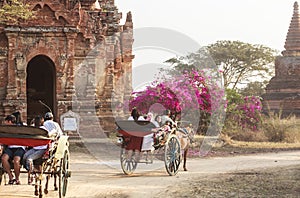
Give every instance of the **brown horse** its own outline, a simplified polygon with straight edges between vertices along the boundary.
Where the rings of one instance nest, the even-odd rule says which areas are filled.
[[[191,142],[193,138],[194,134],[193,129],[191,126],[187,126],[183,128],[178,128],[180,129],[176,130],[176,135],[180,141],[181,149],[183,152],[183,167],[184,171],[187,171],[186,164],[188,151],[191,144]]]

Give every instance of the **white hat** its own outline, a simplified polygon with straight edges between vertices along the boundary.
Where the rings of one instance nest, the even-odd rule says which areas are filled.
[[[53,114],[51,112],[47,112],[44,117],[46,118],[44,119],[49,119],[53,118]]]

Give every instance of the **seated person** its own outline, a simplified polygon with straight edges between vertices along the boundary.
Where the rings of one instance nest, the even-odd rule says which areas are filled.
[[[153,148],[153,134],[148,134],[143,137],[143,141],[141,150],[144,151],[151,151]],[[157,129],[159,126],[159,125],[154,119],[153,113],[149,112],[147,115],[146,121],[147,121],[151,122]]]
[[[16,125],[21,126],[26,126],[27,124],[22,121],[21,117],[21,113],[18,111],[15,112],[11,114],[16,117]]]
[[[171,111],[169,110],[165,110],[164,116],[163,114],[161,117],[161,126],[165,125],[167,121],[168,122],[171,123],[171,126],[176,126],[176,123],[172,120],[170,116],[171,116]]]
[[[5,148],[1,159],[4,170],[8,173],[9,179],[8,185],[9,183],[10,185],[14,184],[14,183],[18,185],[20,184],[20,180],[19,179],[20,173],[21,163],[20,163],[25,152],[25,146],[15,145],[10,145]],[[16,120],[15,116],[12,115],[8,115],[5,119],[5,124],[10,125],[14,125],[16,124]],[[11,171],[11,162],[13,162],[13,166],[15,175],[15,180]]]
[[[156,115],[155,120],[159,128],[161,125],[161,115]]]
[[[154,117],[153,113],[149,112],[147,115],[146,121],[150,121],[152,124],[153,122],[153,124],[156,128],[160,127],[159,123],[157,121]]]
[[[131,112],[131,116],[127,119],[129,120],[140,121],[145,121],[144,117],[140,115],[140,114],[136,108],[134,107]]]
[[[28,172],[28,183],[29,185],[33,182],[33,178],[31,174],[33,171],[34,166],[33,165],[33,161],[37,159],[41,158],[46,151],[48,147],[48,145],[42,145],[40,146],[36,146],[26,152],[23,157],[23,163],[25,168]],[[47,130],[43,125],[44,121],[43,117],[37,116],[34,120],[34,127],[41,128]]]
[[[55,136],[58,138],[62,135],[63,135],[62,129],[61,128],[58,123],[53,120],[54,118],[53,114],[51,112],[47,112],[44,117],[44,124],[43,124],[46,129],[49,133],[49,136],[57,135]]]

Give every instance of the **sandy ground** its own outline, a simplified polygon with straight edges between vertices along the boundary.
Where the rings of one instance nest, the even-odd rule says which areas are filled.
[[[294,151],[290,152],[268,153],[243,156],[202,158],[188,159],[188,167],[189,171],[185,172],[181,169],[176,176],[168,176],[165,169],[162,161],[156,160],[151,164],[139,164],[135,173],[131,176],[124,175],[120,167],[118,159],[106,161],[97,160],[92,156],[82,153],[71,153],[71,165],[72,175],[69,181],[67,197],[71,198],[116,197],[149,198],[162,196],[167,197],[172,195],[172,197],[189,197],[192,195],[195,197],[203,197],[199,191],[204,186],[197,186],[204,182],[213,189],[217,189],[213,185],[220,180],[220,176],[224,178],[228,177],[227,173],[248,173],[254,170],[259,171],[265,169],[279,169],[294,165],[300,165],[300,151]],[[34,197],[34,187],[26,184],[26,174],[23,174],[21,179],[22,185],[17,186],[3,185],[0,186],[0,197],[8,198],[23,197],[23,198]],[[58,198],[58,193],[52,189],[51,181],[48,194],[43,197]],[[244,178],[244,174],[239,174],[240,178],[232,177],[231,179],[239,181],[238,179]],[[214,193],[211,197],[223,197]],[[193,186],[193,192],[188,188]],[[215,183],[208,183],[211,179]],[[234,195],[230,197],[244,197]],[[198,189],[198,195],[194,194]],[[207,193],[205,197],[210,197]],[[240,186],[240,183],[235,184]]]

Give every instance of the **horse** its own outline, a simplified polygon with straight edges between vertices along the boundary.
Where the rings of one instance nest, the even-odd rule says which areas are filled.
[[[181,146],[181,150],[183,151],[183,167],[184,171],[187,171],[186,164],[188,151],[192,141],[193,140],[194,132],[192,127],[188,125],[183,128],[178,128],[175,133],[175,134],[178,138]]]

